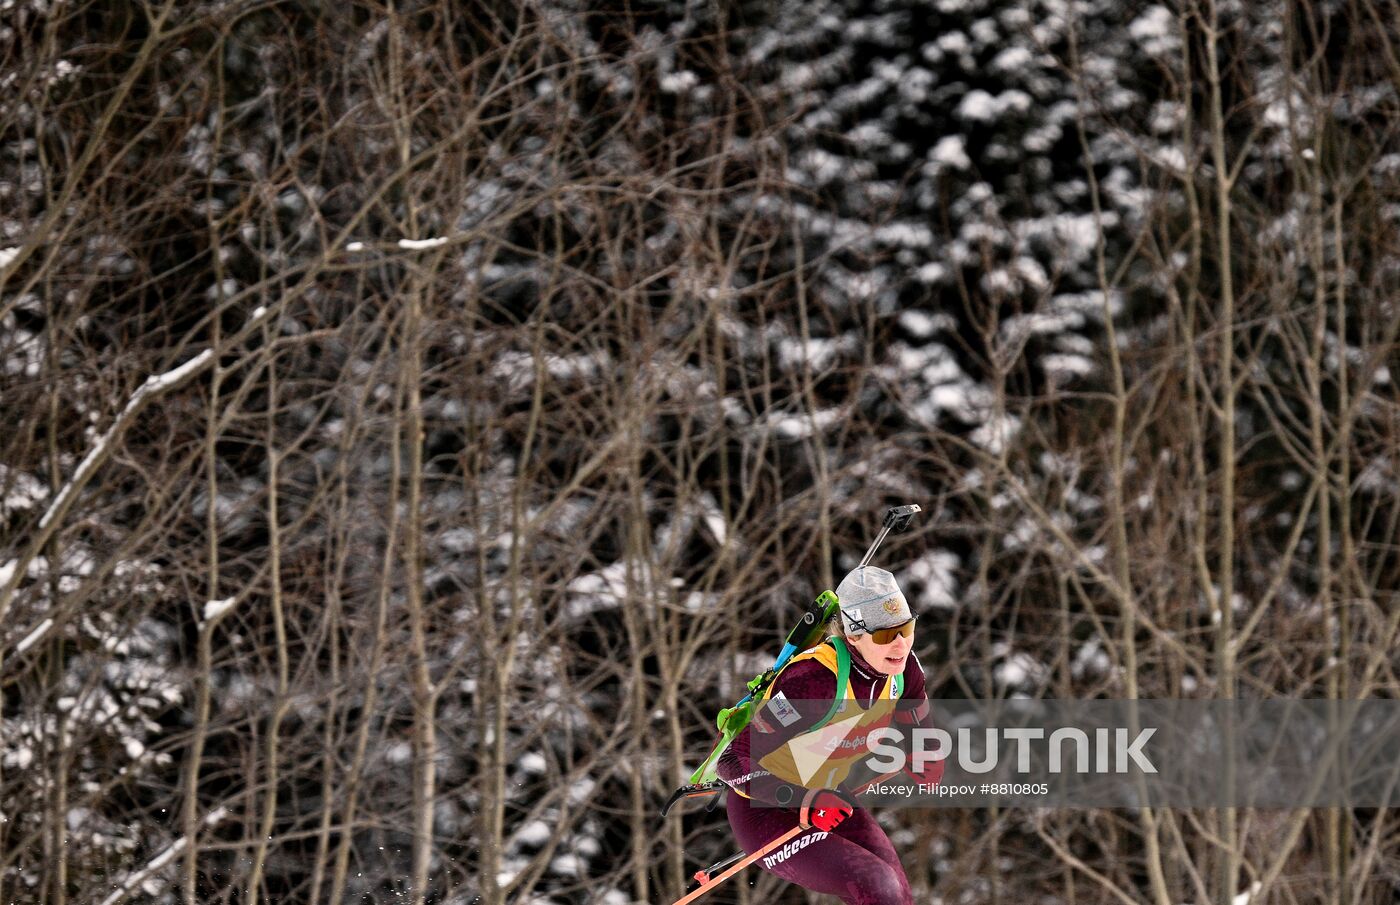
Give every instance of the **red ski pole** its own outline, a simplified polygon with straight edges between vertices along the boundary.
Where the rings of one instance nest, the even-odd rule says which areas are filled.
[[[696,878],[702,885],[674,903],[674,905],[686,905],[728,878],[802,832],[805,828],[798,825],[732,866],[716,877],[710,878],[705,871],[697,872]]]

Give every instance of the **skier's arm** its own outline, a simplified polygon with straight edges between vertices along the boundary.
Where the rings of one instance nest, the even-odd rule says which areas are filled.
[[[763,768],[759,762],[798,735],[813,728],[825,715],[836,692],[835,675],[828,669],[816,661],[802,661],[785,668],[774,683],[772,695],[766,703],[756,706],[751,722],[738,733],[717,762],[717,776],[732,788],[753,800],[776,806],[799,806],[808,790]]]
[[[903,674],[904,688],[891,722],[891,728],[899,732],[898,747],[903,755],[903,767],[885,771],[875,769],[872,764],[883,758],[864,757],[859,760],[843,784],[844,788],[857,797],[867,792],[872,786],[900,778],[902,774],[913,776],[920,781],[936,783],[941,775],[941,761],[938,762],[938,775],[925,780],[922,775],[928,769],[917,774],[913,771],[914,730],[918,728],[932,728],[931,707],[927,699],[924,675],[916,656],[911,653]]]

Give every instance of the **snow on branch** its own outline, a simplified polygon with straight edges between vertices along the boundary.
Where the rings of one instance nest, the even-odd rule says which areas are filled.
[[[425,250],[441,246],[451,241],[449,237],[435,237],[424,239],[400,239],[395,244],[397,248],[405,250]],[[366,250],[367,246],[364,242],[354,241],[346,244],[346,252],[356,252]]]
[[[72,496],[79,492],[86,483],[90,473],[105,456],[109,445],[128,420],[142,405],[148,397],[178,384],[213,358],[213,349],[207,349],[183,365],[163,374],[150,376],[133,394],[122,412],[78,466],[72,478],[62,489],[39,522],[39,531],[44,531],[49,525],[68,505]]]
[[[0,588],[0,623],[4,620],[21,578],[33,558],[49,540],[56,526],[106,458],[114,442],[127,428],[148,400],[175,387],[214,361],[214,350],[206,349],[183,364],[167,372],[149,376],[132,395],[119,415],[79,464],[70,479],[59,491],[41,518],[24,552],[14,565],[14,569]]]
[[[19,643],[16,648],[16,655],[22,654],[43,638],[52,627],[54,623],[53,618],[46,618],[22,640]]]
[[[124,883],[104,900],[101,905],[115,905],[133,893],[148,879],[172,862],[186,847],[187,837],[181,836],[144,866],[127,877]],[[205,828],[211,827],[222,821],[227,814],[227,808],[220,807],[211,812],[201,821]]]
[[[210,600],[206,602],[203,613],[200,627],[217,621],[233,608],[236,601],[236,597],[230,597],[220,600]]]

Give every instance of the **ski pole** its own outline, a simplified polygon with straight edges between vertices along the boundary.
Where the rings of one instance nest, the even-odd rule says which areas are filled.
[[[707,892],[712,888],[805,830],[800,824],[773,840],[762,848],[730,867],[717,877],[710,879],[705,871],[698,872],[696,877],[702,881],[699,887],[674,903],[674,905],[685,905]]]
[[[858,568],[864,568],[887,535],[892,529],[897,533],[905,530],[913,516],[923,510],[918,504],[909,504],[904,506],[892,507],[887,511],[883,521],[882,530],[868,549],[865,555],[860,562]]]

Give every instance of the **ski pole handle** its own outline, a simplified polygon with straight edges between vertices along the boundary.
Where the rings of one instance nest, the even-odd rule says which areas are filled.
[[[721,874],[711,879],[707,878],[701,881],[701,885],[696,889],[674,903],[674,905],[684,905],[693,901],[723,881],[804,831],[803,827],[799,825],[776,838],[762,848],[730,867]]]

